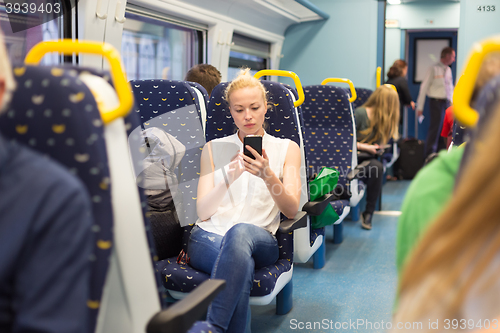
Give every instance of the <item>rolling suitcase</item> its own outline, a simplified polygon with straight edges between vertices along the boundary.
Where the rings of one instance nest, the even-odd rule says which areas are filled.
[[[417,172],[421,169],[424,164],[424,147],[425,145],[423,141],[412,138],[401,140],[400,146],[399,167],[398,173],[398,177],[404,179],[413,179]]]

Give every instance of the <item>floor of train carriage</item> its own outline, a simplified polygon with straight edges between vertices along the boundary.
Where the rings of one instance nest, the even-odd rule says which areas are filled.
[[[369,231],[361,229],[359,221],[344,221],[344,240],[340,245],[333,244],[333,226],[326,227],[326,264],[321,270],[313,270],[312,259],[306,264],[294,264],[293,281],[293,290],[294,304],[292,309],[286,316],[275,315],[275,302],[265,306],[251,306],[252,316],[251,329],[254,333],[277,332],[387,332],[387,323],[390,322],[397,283],[397,277],[395,263],[395,244],[397,223],[402,202],[411,181],[391,181],[383,185],[383,194],[382,211],[373,215],[373,229]]]

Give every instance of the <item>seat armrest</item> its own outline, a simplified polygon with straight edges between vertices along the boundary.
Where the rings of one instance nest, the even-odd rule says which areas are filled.
[[[348,181],[350,181],[359,177],[359,172],[360,174],[361,169],[369,165],[370,161],[371,160],[366,160],[356,166],[347,176]]]
[[[172,305],[166,309],[154,315],[150,320],[146,329],[146,333],[165,333],[174,332],[178,333],[187,332],[197,320],[201,318],[205,313],[210,303],[221,290],[225,288],[225,280],[210,279],[205,281],[192,291],[188,296]]]
[[[307,213],[304,211],[299,211],[296,215],[294,219],[289,219],[281,221],[279,228],[279,232],[284,233],[288,233],[296,229],[302,228],[307,226]]]
[[[335,197],[333,194],[327,194],[319,198],[322,200],[311,201],[307,202],[303,207],[302,210],[308,213],[309,215],[318,216],[323,213],[323,212],[329,204]]]

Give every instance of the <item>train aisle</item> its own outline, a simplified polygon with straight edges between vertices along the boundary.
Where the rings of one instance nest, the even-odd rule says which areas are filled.
[[[410,181],[387,182],[383,187],[383,211],[375,214],[373,218],[373,229],[369,231],[361,229],[360,222],[344,221],[344,242],[339,245],[333,244],[332,226],[326,228],[326,266],[320,270],[313,270],[311,261],[305,264],[295,264],[293,277],[294,285],[294,307],[286,316],[274,315],[275,305],[261,306],[252,306],[252,332],[258,333],[271,332],[385,332],[391,316],[397,281],[395,262],[395,243],[397,223],[401,205]]]

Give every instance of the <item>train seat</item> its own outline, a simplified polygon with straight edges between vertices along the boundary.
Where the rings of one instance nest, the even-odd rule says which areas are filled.
[[[325,244],[325,227],[317,228],[313,228],[311,223],[309,223],[309,238],[307,236],[307,229],[297,230],[294,240],[295,253],[294,258],[294,262],[307,262],[313,254],[314,268],[319,269],[324,266],[324,257],[326,249]],[[298,129],[302,161],[302,167],[304,171],[305,182],[310,182],[309,168],[310,166],[308,154],[305,144],[305,139],[306,135],[302,108],[302,104],[297,107],[295,107]],[[297,90],[293,87],[287,84],[282,84],[290,93],[293,103],[299,99]],[[307,192],[302,193],[301,204],[308,201],[309,197],[309,188]],[[309,246],[307,246],[306,239],[309,239]],[[266,85],[266,80],[262,82]],[[307,183],[307,189],[310,184]]]
[[[344,88],[324,85],[315,85],[304,87],[308,97],[303,105],[306,131],[306,144],[308,151],[312,156],[310,162],[312,167],[318,169],[324,166],[334,166],[339,172],[338,186],[335,192],[345,201],[340,201],[337,208],[339,216],[343,219],[353,207],[357,206],[364,193],[364,187],[359,185],[357,179],[348,182],[347,176],[357,165],[357,156],[355,130],[355,125],[348,93]]]
[[[164,113],[184,107],[192,105],[199,111],[203,126],[203,131],[206,117],[206,111],[209,98],[205,88],[197,83],[188,81],[170,80],[131,80],[130,83],[132,86],[137,106],[136,112],[140,114],[141,123],[144,123],[159,116]]]
[[[171,135],[184,145],[185,154],[180,165],[174,172],[178,173],[179,191],[182,195],[182,203],[175,202],[178,217],[182,227],[192,224],[197,220],[196,205],[196,195],[199,173],[199,163],[202,149],[205,143],[204,124],[205,124],[208,96],[205,89],[197,83],[185,81],[165,80],[132,80],[131,83],[136,101],[136,107],[135,112],[140,115],[142,129],[157,127]],[[140,152],[137,156],[133,156],[133,160],[142,160],[146,157]],[[141,170],[136,170],[136,176],[139,176]]]
[[[365,88],[360,88],[356,87],[355,89],[357,97],[352,103],[352,106],[353,110],[354,110],[365,103],[373,92],[373,90]]]
[[[78,72],[54,67],[20,66],[13,70],[19,87],[14,94],[10,108],[0,123],[2,133],[7,137],[24,144],[52,158],[68,168],[71,173],[77,175],[86,186],[92,201],[95,239],[91,263],[90,297],[87,304],[90,312],[90,327],[95,327],[96,321],[113,244],[113,212],[111,206],[110,175],[107,156],[104,148],[104,127],[95,101],[89,89],[77,78]]]

